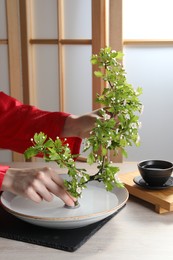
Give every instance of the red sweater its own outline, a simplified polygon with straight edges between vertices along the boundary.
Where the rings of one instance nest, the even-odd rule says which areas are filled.
[[[54,140],[57,136],[61,137],[61,132],[63,128],[65,121],[69,114],[61,112],[52,112],[40,110],[33,106],[23,104],[19,101],[7,95],[0,91],[0,148],[7,149],[21,153],[24,153],[25,150],[32,145],[31,139],[35,133],[43,132]],[[66,139],[73,154],[79,154],[79,151],[81,143],[81,139],[77,137],[71,137]],[[5,174],[9,166],[4,166],[0,165],[0,190],[1,188],[2,182]]]

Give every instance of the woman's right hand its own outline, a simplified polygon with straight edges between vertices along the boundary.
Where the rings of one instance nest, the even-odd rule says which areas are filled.
[[[31,168],[21,169],[9,168],[6,173],[4,177],[1,190],[5,191],[9,191],[13,193],[30,199],[38,203],[44,200],[50,202],[53,198],[53,194],[57,196],[64,201],[65,204],[69,206],[73,206],[76,199],[71,196],[66,190],[64,186],[64,182],[62,178],[53,169],[48,167],[42,168]]]

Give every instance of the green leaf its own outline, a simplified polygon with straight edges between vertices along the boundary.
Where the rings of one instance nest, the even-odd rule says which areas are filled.
[[[107,155],[107,149],[103,147],[102,148],[102,155],[105,156]]]
[[[47,138],[47,134],[46,136],[43,132],[38,133],[40,134],[36,133],[34,136],[34,139],[35,143],[40,144],[38,145],[42,145],[46,140]]]
[[[116,55],[116,59],[122,60],[122,59],[124,55],[122,52],[117,52]]]
[[[101,71],[95,71],[94,74],[96,77],[102,77],[103,75]]]
[[[91,63],[94,65],[98,63],[97,58],[96,57],[92,57],[91,59]]]
[[[49,140],[45,142],[44,146],[45,148],[52,147],[54,143],[53,140],[49,139]]]
[[[126,151],[122,148],[121,151],[122,151],[122,155],[126,158],[128,157],[128,155]]]
[[[87,163],[90,165],[94,163],[95,162],[95,158],[93,153],[90,153],[87,157]]]
[[[29,159],[36,156],[37,154],[38,156],[39,151],[36,149],[32,147],[31,147],[27,149],[24,153],[25,158],[28,159]]]

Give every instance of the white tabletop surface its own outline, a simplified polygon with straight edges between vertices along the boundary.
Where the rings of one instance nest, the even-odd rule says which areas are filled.
[[[173,212],[169,213],[159,214],[156,213],[153,206],[139,199],[130,196],[130,197],[125,208],[114,217],[98,231],[83,245],[76,252],[67,252],[55,249],[48,248],[31,244],[8,239],[0,238],[0,260],[53,260],[57,259],[64,260],[75,260],[79,259],[82,260],[86,259],[101,260],[126,260],[124,259],[133,260],[151,260],[159,259],[172,260],[173,258]],[[137,170],[136,163],[124,163],[120,164],[116,164],[120,167],[120,174]],[[19,168],[24,167],[33,167],[42,166],[44,163],[14,163],[10,166]],[[56,167],[53,163],[52,167]]]

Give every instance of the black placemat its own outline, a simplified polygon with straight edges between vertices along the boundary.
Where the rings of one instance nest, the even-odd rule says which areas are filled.
[[[0,205],[0,237],[21,241],[34,244],[53,248],[66,251],[72,252],[76,250],[80,247],[106,223],[122,209],[122,208],[115,213],[105,219],[98,222],[85,227],[73,229],[53,229],[41,227],[34,225],[30,224],[15,217],[7,212]]]

